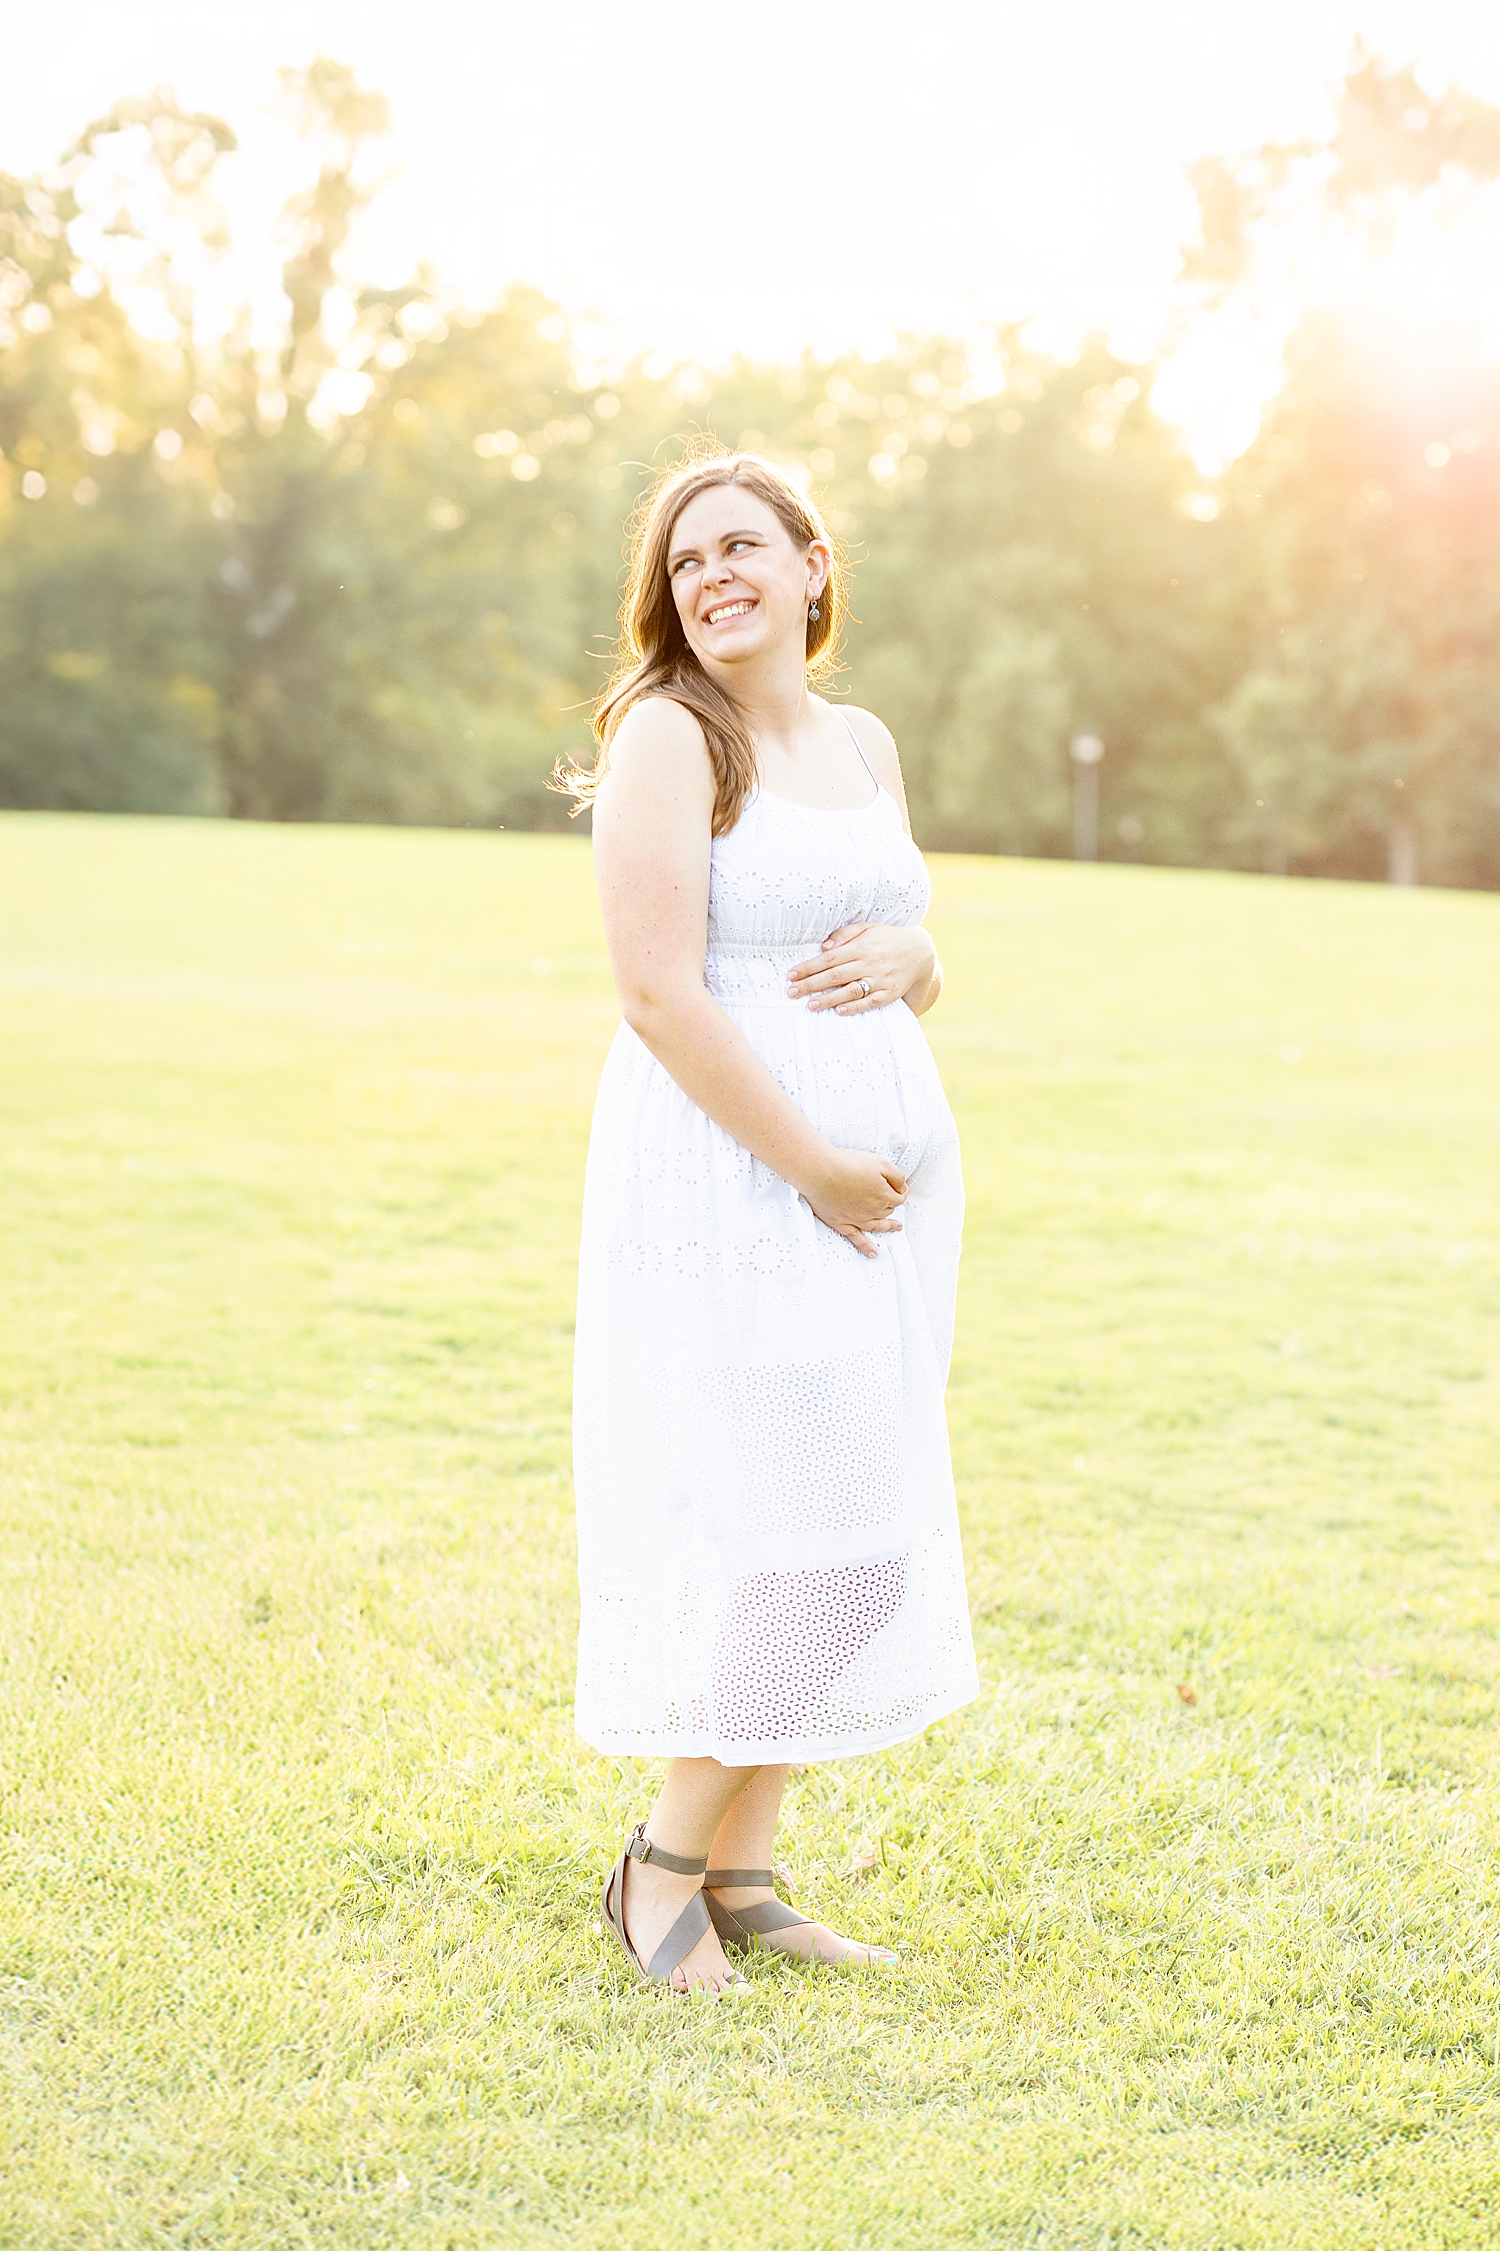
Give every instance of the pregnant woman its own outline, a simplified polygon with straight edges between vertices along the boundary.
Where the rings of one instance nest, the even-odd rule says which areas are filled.
[[[569,785],[592,805],[596,873],[622,1016],[598,1094],[586,1176],[576,1351],[575,1450],[582,1603],[576,1726],[600,1752],[667,1758],[666,1783],[604,1884],[603,1919],[641,1976],[722,1994],[745,1983],[725,1955],[759,1944],[818,1961],[894,1959],[794,1913],[773,1891],[772,1844],[789,1765],[876,1750],[915,1734],[977,1693],[943,1405],[964,1197],[956,1131],[918,1019],[938,999],[942,975],[922,921],[931,892],[908,826],[896,746],[878,719],[833,708],[809,688],[835,650],[845,600],[838,561],[818,515],[782,471],[753,455],[717,455],[668,474],[643,512],[626,597],[623,667],[598,711],[599,764]]]

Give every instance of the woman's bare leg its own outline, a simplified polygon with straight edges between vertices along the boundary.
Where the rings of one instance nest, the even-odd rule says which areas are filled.
[[[784,1764],[757,1769],[753,1780],[727,1804],[710,1847],[710,1870],[772,1868],[775,1833],[790,1768]],[[894,1959],[886,1949],[866,1947],[821,1924],[803,1922],[761,1935],[759,1944],[822,1962]],[[717,1888],[715,1894],[730,1910],[766,1902],[776,1895],[767,1887]]]
[[[662,1788],[645,1825],[647,1840],[668,1852],[688,1859],[708,1854],[716,1832],[733,1801],[751,1785],[757,1769],[725,1767],[711,1758],[680,1758],[672,1761]],[[701,1884],[701,1878],[672,1874],[650,1863],[627,1859],[621,1911],[632,1943],[646,1963]],[[672,1982],[680,1991],[697,1986],[716,1992],[737,1981],[738,1973],[728,1962],[717,1934],[710,1929],[673,1973]]]

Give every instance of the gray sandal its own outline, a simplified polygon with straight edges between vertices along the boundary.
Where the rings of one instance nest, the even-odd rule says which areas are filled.
[[[684,1858],[665,1851],[645,1837],[645,1822],[637,1823],[604,1885],[601,1896],[601,1913],[604,1924],[619,1943],[637,1974],[645,1981],[667,1982],[688,1953],[716,1923],[701,1891],[692,1896],[647,1963],[643,1962],[629,1936],[624,1921],[625,1870],[628,1859],[654,1864],[667,1872],[680,1875],[702,1874],[707,1868],[706,1858]]]
[[[773,1870],[726,1869],[705,1871],[704,1890],[708,1914],[725,1947],[748,1953],[763,1933],[812,1921],[778,1899],[734,1910],[709,1895],[712,1889],[775,1887]]]
[[[734,1910],[711,1896],[713,1889],[774,1887],[775,1879],[773,1870],[726,1869],[705,1871],[704,1888],[708,1913],[725,1948],[748,1953],[764,1933],[813,1922],[778,1898]],[[889,1949],[867,1945],[864,1950],[870,1960],[896,1962],[900,1958]]]

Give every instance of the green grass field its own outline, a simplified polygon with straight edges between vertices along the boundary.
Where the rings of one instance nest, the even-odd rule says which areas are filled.
[[[0,2241],[8,2251],[465,2251],[478,2246],[834,2251],[960,2245],[1016,2251],[1443,2251],[1500,2241],[1500,1940],[1495,1735],[1500,1527],[1500,898],[982,860],[937,861],[934,923],[950,986],[929,1027],[964,1134],[972,1199],[951,1412],[984,1686],[980,1703],[892,1754],[798,1776],[783,1841],[803,1902],[906,1950],[898,1972],[854,1979],[757,1960],[749,2000],[715,2010],[638,1988],[597,1929],[596,1882],[653,1781],[574,1742],[567,1400],[576,1219],[590,1097],[614,1013],[582,839],[6,816],[0,823],[0,1021],[4,1060],[3,1598],[0,1602]]]

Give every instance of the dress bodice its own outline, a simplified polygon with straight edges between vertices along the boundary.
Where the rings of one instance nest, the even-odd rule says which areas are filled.
[[[705,982],[719,998],[782,990],[785,968],[816,953],[831,930],[856,920],[902,926],[920,923],[930,903],[930,885],[922,856],[905,831],[898,805],[882,787],[871,804],[850,810],[822,811],[799,806],[756,788],[735,827],[712,843]]]

